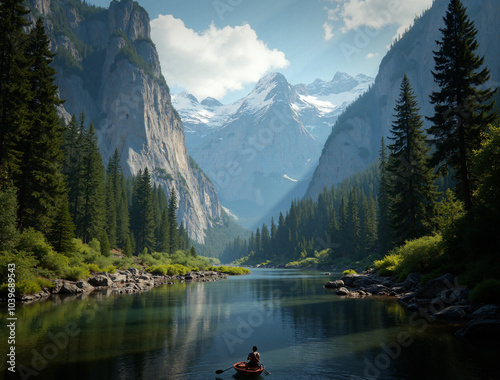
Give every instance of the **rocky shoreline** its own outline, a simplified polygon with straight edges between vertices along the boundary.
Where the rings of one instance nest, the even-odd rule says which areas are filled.
[[[382,277],[377,275],[375,271],[369,271],[361,274],[351,274],[344,276],[340,279],[326,283],[323,287],[334,290],[337,295],[349,297],[368,297],[372,296],[385,297],[392,297],[405,305],[407,311],[430,323],[437,322],[455,324],[461,328],[454,335],[461,337],[474,344],[489,345],[497,347],[497,343],[500,338],[500,309],[499,305],[473,304],[469,302],[470,290],[464,287],[459,286],[457,277],[449,274],[430,280],[424,287],[418,287],[422,276],[418,273],[413,273],[408,276],[405,281],[398,283],[395,277]]]
[[[111,294],[128,294],[144,292],[161,285],[173,285],[179,282],[209,282],[216,281],[227,278],[228,274],[212,271],[205,271],[191,272],[185,275],[177,275],[173,276],[163,275],[154,275],[142,270],[135,268],[131,268],[127,270],[118,270],[113,274],[103,272],[95,273],[88,280],[72,281],[59,279],[53,280],[56,285],[52,288],[46,288],[36,294],[20,296],[17,300],[24,303],[44,300],[54,295],[76,295],[107,291]]]

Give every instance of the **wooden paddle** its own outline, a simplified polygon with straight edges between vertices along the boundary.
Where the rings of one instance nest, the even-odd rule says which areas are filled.
[[[220,374],[224,372],[233,368],[233,366],[232,366],[228,368],[223,370],[216,370],[215,372],[216,374]]]
[[[266,370],[264,365],[261,363],[262,366],[264,370],[264,373],[266,376],[272,374]]]

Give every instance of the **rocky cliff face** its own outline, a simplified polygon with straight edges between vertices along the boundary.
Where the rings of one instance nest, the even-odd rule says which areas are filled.
[[[423,116],[433,116],[433,107],[429,103],[429,96],[435,88],[431,71],[434,67],[433,50],[437,49],[435,41],[441,39],[440,29],[443,25],[443,20],[449,0],[436,0],[433,5],[399,41],[395,43],[383,60],[372,88],[346,110],[339,118],[325,146],[306,195],[316,198],[325,186],[337,185],[345,178],[365,168],[377,159],[381,138],[389,135],[393,118],[395,102],[399,93],[400,85],[405,72],[410,80],[415,91]],[[500,40],[497,35],[500,22],[500,8],[495,0],[463,0],[464,5],[468,8],[468,14],[478,28],[479,54],[485,56],[485,63],[491,71],[491,86],[500,87]],[[426,120],[425,128],[430,126]]]
[[[149,17],[146,11],[135,2],[127,0],[111,2],[109,9],[98,8],[70,0],[29,0],[34,16],[42,15],[52,42],[52,50],[58,53],[54,64],[58,73],[57,78],[61,98],[66,100],[61,111],[65,117],[84,111],[88,120],[94,122],[99,138],[100,149],[105,163],[117,147],[125,174],[131,175],[146,168],[152,173],[154,181],[162,186],[168,194],[174,187],[179,197],[178,219],[184,223],[191,238],[202,243],[207,229],[221,220],[221,208],[213,185],[188,155],[181,121],[172,105],[169,89],[161,73],[158,56],[150,35]]]

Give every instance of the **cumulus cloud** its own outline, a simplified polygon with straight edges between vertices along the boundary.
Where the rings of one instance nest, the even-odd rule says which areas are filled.
[[[372,59],[377,57],[380,55],[377,53],[368,53],[365,58],[368,59]]]
[[[389,0],[327,0],[337,6],[333,7],[326,7],[327,15],[329,21],[342,21],[341,31],[345,33],[351,30],[355,30],[363,26],[369,27],[375,29],[380,29],[389,25],[398,25],[399,27],[397,34],[402,34],[413,22],[414,18],[432,5],[433,0]]]
[[[170,15],[161,15],[151,22],[151,33],[159,54],[163,73],[168,83],[184,88],[189,92],[202,99],[208,96],[219,98],[223,97],[228,91],[242,89],[244,85],[258,81],[268,71],[287,67],[289,63],[284,53],[275,49],[269,49],[265,43],[258,39],[256,32],[247,24],[240,26],[218,29],[213,24],[206,30],[200,33],[186,27],[183,21]]]

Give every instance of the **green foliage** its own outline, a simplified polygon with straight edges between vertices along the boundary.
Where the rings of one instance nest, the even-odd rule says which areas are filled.
[[[500,280],[496,279],[488,279],[482,281],[474,287],[470,295],[470,301],[475,303],[500,304]]]
[[[387,254],[384,258],[380,260],[376,260],[374,263],[375,267],[377,270],[379,275],[384,276],[391,276],[396,274],[396,270],[401,262],[403,258],[401,254],[396,252],[392,251],[393,253]]]
[[[19,237],[19,233],[16,227],[17,204],[16,189],[9,180],[3,187],[0,185],[0,251],[8,251],[14,248],[17,243]]]
[[[230,275],[239,275],[250,274],[251,272],[249,269],[240,267],[219,266],[210,266],[207,270],[223,273]]]
[[[348,270],[343,271],[343,276],[345,276],[351,274],[357,274],[357,272],[356,271],[352,269],[348,269]]]
[[[424,274],[428,274],[434,271],[439,266],[443,255],[444,249],[441,235],[437,234],[432,236],[427,236],[407,242],[403,245],[394,249],[381,260],[377,260],[374,264],[380,275],[395,275],[399,276],[399,280],[403,281],[410,273],[417,272]]]
[[[89,263],[91,264],[87,264],[88,270],[92,273],[101,272],[101,270],[98,265],[97,265],[94,263]]]
[[[457,189],[457,195],[464,203],[466,211],[473,207],[473,193],[477,186],[477,178],[471,172],[473,151],[480,148],[482,137],[487,128],[497,117],[493,109],[492,99],[495,91],[484,86],[488,81],[490,77],[489,69],[484,66],[484,57],[480,57],[477,53],[479,46],[476,36],[478,32],[474,24],[469,18],[461,1],[450,1],[444,20],[444,28],[440,29],[443,37],[437,42],[438,48],[434,53],[435,68],[432,73],[439,89],[431,94],[431,102],[434,106],[434,116],[430,119],[433,124],[428,130],[429,135],[434,135],[435,148],[433,152],[432,163],[444,170],[453,169],[456,175]]]
[[[65,277],[67,280],[76,281],[87,278],[90,276],[90,272],[88,268],[85,266],[72,266],[74,267],[70,267],[66,273]]]
[[[171,276],[178,275],[184,275],[191,271],[186,267],[180,264],[174,264],[172,265],[154,265],[146,268],[146,271],[153,274],[162,275],[167,275]]]
[[[19,242],[16,248],[20,251],[26,252],[30,252],[39,261],[43,260],[44,257],[55,252],[47,241],[45,237],[42,233],[31,228],[29,228],[20,235]]]
[[[112,265],[109,265],[104,268],[103,267],[103,272],[105,272],[111,274],[115,274],[117,271],[116,267]]]

